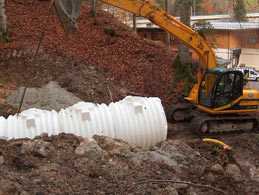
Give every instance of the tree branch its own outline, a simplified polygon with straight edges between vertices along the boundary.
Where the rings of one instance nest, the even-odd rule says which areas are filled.
[[[108,85],[107,87],[110,97],[110,98],[113,103],[113,99],[112,94]]]
[[[39,42],[37,46],[36,51],[32,59],[31,63],[34,64],[40,48],[41,44],[45,34],[47,25],[50,15],[50,14],[48,15],[48,16],[46,20],[45,21],[44,29],[43,30],[41,36],[39,40]],[[27,84],[28,80],[26,80],[25,86],[22,96],[22,97],[19,105],[18,116],[21,110],[22,105],[24,100],[25,92],[26,94]],[[49,14],[50,12],[51,10],[51,8],[53,4],[54,0],[52,0],[50,4],[49,5],[49,9],[48,7]]]
[[[17,0],[12,0],[14,3],[24,5],[26,5],[29,4],[23,1],[22,2]]]
[[[139,185],[147,183],[168,183],[166,182],[171,183],[178,183],[191,185],[197,187],[202,187],[214,190],[215,191],[219,192],[223,194],[227,194],[225,192],[217,188],[207,185],[193,183],[184,181],[168,180],[151,180],[147,181],[142,181],[135,183],[132,184],[128,186],[126,190],[125,190],[123,194],[125,194],[126,191],[131,188],[137,185]]]

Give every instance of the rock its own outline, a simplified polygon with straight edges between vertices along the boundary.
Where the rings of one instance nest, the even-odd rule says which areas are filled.
[[[206,180],[210,182],[211,183],[213,183],[215,181],[215,177],[213,173],[211,172],[209,172],[206,177]]]
[[[97,140],[95,140],[91,138],[85,138],[83,142],[81,142],[79,146],[75,149],[75,153],[80,156],[84,155],[87,156],[88,159],[95,160],[101,159],[103,155],[103,151],[102,150],[96,141]]]
[[[16,57],[18,52],[17,51],[15,48],[12,52],[12,57]]]
[[[192,191],[189,190],[188,193],[188,195],[198,195],[196,192]]]
[[[257,168],[254,166],[250,168],[249,171],[249,172],[251,179],[252,180],[256,182],[259,182],[259,168]]]
[[[169,140],[165,142],[162,142],[160,148],[160,149],[164,151],[171,152],[171,153],[177,151],[175,150],[180,151],[182,152],[180,153],[183,153],[187,155],[187,154],[190,155],[197,155],[197,152],[192,148],[181,140]]]
[[[108,153],[114,155],[120,155],[122,156],[129,155],[132,149],[132,147],[126,142],[122,140],[114,139],[111,138],[106,136],[102,136],[94,135],[93,137],[97,142],[100,147]]]
[[[162,142],[161,147],[153,147],[153,151],[154,150],[161,155],[162,155],[169,159],[172,159],[176,162],[174,163],[178,163],[178,162],[183,165],[189,165],[189,162],[191,162],[191,160],[190,156],[183,155],[181,151],[177,148],[170,144],[166,142],[167,143]]]
[[[1,154],[0,159],[0,164],[1,166],[4,162],[4,158]]]
[[[44,158],[48,157],[51,152],[54,151],[54,148],[50,142],[46,142],[41,140],[35,140],[31,141],[28,141],[23,143],[21,147],[21,153],[25,154],[26,153],[33,153],[38,156],[44,157]]]
[[[237,162],[237,164],[242,168],[240,169],[247,171],[245,170],[249,170],[249,173],[251,180],[258,182],[259,182],[259,168],[256,168],[256,166],[252,164],[247,160],[245,160],[239,159]]]
[[[199,177],[203,175],[204,173],[205,167],[203,166],[197,165],[192,165],[191,168],[192,175],[193,174]]]
[[[173,159],[171,159],[168,157],[158,153],[159,152],[153,151],[145,151],[147,152],[142,151],[137,153],[134,156],[130,161],[136,166],[141,166],[141,164],[143,161],[147,162],[145,161],[155,162],[159,164],[166,164],[169,168],[176,169],[178,170],[179,168],[177,162]]]
[[[54,150],[53,145],[52,147],[51,143],[39,140],[35,140],[33,144],[34,145],[33,147],[33,151],[36,155],[40,155],[42,157],[48,157],[50,153]]]
[[[187,184],[177,183],[173,185],[176,190],[177,190],[178,194],[186,194],[188,189],[188,185]]]
[[[186,166],[195,165],[203,167],[205,167],[207,161],[206,159],[201,157],[200,153],[192,148],[181,140],[168,140],[164,142],[162,142],[160,147],[153,147],[153,149],[157,151],[161,154],[168,157],[168,158],[173,159],[179,164]],[[199,168],[199,173],[197,172],[196,171],[194,166],[193,173],[195,172],[199,175],[202,175],[204,171],[204,168],[200,169]]]
[[[74,161],[74,166],[77,170],[79,172],[87,172],[89,170],[88,165],[88,159],[84,158],[79,158]]]
[[[41,138],[45,138],[45,139],[49,137],[47,133],[43,132],[45,133],[40,134],[38,137]],[[36,137],[36,138],[37,138],[37,137]]]
[[[216,174],[224,175],[224,171],[223,167],[219,164],[216,164],[211,167],[211,171]]]
[[[234,157],[236,160],[236,164],[241,168],[239,169],[245,170],[249,169],[254,166],[255,165],[253,165],[247,160],[243,158],[236,155]]]
[[[226,175],[233,179],[233,180],[238,182],[241,181],[241,175],[239,167],[235,164],[229,164],[225,167],[225,171]]]
[[[60,170],[60,165],[59,165],[55,163],[49,163],[47,164],[43,165],[45,166],[40,166],[39,168],[39,172],[50,172],[48,173],[53,172],[58,172],[59,168]],[[41,180],[41,178],[36,178],[39,179]]]
[[[19,194],[22,195],[29,195],[31,193],[25,192],[27,191],[23,191]]]
[[[173,195],[179,195],[179,194],[176,189],[170,186],[167,186],[166,189],[168,193],[168,194]]]
[[[29,142],[24,142],[21,147],[21,153],[26,154],[24,153],[29,153],[33,151],[33,142],[31,141],[27,141]]]

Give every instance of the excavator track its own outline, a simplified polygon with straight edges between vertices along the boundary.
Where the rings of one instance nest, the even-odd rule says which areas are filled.
[[[168,123],[169,122],[173,122],[186,121],[190,121],[190,120],[193,116],[194,115],[190,115],[191,111],[194,107],[191,103],[187,102],[180,102],[182,103],[173,104],[167,107],[165,110],[166,115]]]
[[[219,115],[215,116],[211,116],[204,114],[196,114],[194,118],[191,121],[190,126],[190,131],[202,137],[208,137],[225,134],[231,134],[241,132],[250,132],[257,131],[258,129],[259,120],[258,117],[253,116],[249,115],[232,115],[228,116],[224,115],[224,116]]]
[[[234,134],[246,132],[254,132],[259,131],[259,117],[255,115],[251,114],[244,114],[240,115],[236,114],[228,115],[211,115],[200,111],[195,109],[193,105],[187,102],[183,102],[171,105],[165,109],[166,116],[168,122],[183,122],[190,121],[190,131],[195,134],[201,137],[212,137],[229,134]]]

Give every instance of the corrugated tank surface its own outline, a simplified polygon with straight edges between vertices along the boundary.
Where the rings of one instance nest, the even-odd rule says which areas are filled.
[[[165,140],[167,135],[167,123],[165,114],[161,102],[160,98],[150,98],[142,97],[128,96],[121,101],[114,103],[110,103],[109,106],[111,110],[112,115],[115,127],[115,136],[117,139],[121,139],[128,142],[132,145],[137,145],[143,147],[148,147],[152,146],[161,141]]]
[[[58,116],[57,112],[53,110],[49,111],[32,108],[24,111],[19,114],[20,115],[16,114],[14,116],[10,115],[6,120],[6,127],[4,131],[1,131],[1,135],[0,136],[6,137],[8,139],[29,138],[31,139],[42,134],[42,133],[46,133],[50,136],[52,135],[56,135],[60,133],[60,129],[59,125]]]
[[[61,109],[59,113],[59,119],[62,132],[67,133],[72,133],[78,136],[87,137],[91,137],[94,135],[103,135],[108,136],[112,138],[115,138],[114,130],[114,126],[110,110],[106,104],[97,104],[86,102],[80,102],[66,109]]]
[[[58,113],[54,110],[50,111],[32,108],[24,111],[19,114],[11,115],[6,119],[4,117],[0,117],[0,137],[10,140],[11,139],[28,138],[32,139],[46,132],[49,136],[61,133],[70,133],[79,136],[91,138],[94,135],[102,135],[126,141],[131,145],[135,146],[135,145],[146,148],[154,145],[161,141],[165,140],[167,135],[167,123],[165,114],[160,99],[155,97],[151,98],[132,96],[128,96],[121,101],[114,103],[110,103],[108,107],[106,104],[96,104],[88,102],[80,102],[72,106],[65,109],[61,109]]]

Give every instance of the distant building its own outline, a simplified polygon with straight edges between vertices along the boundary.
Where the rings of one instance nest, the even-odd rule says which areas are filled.
[[[214,34],[216,38],[216,49],[214,49],[216,56],[232,61],[232,66],[243,65],[254,68],[259,70],[259,22],[240,22],[242,23],[234,22],[211,22],[211,24],[215,30]]]
[[[221,58],[222,60],[231,61],[230,66],[236,66],[241,64],[246,66],[255,68],[259,71],[259,13],[249,13],[247,15],[249,22],[231,22],[232,16],[227,14],[221,15],[194,16],[191,17],[191,24],[195,30],[194,26],[195,22],[203,20],[211,23],[212,26],[215,30],[214,35],[213,35],[216,39],[216,43],[214,51],[217,57]],[[158,41],[167,42],[167,33],[154,24],[145,18],[141,18],[137,20],[136,26],[137,28],[137,33],[142,37],[153,40]],[[171,49],[177,50],[178,46],[178,40],[173,37],[171,37],[170,45]],[[126,22],[132,27],[132,21]],[[199,57],[194,54],[193,57]]]

